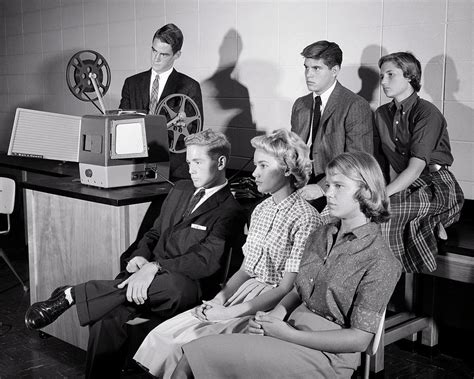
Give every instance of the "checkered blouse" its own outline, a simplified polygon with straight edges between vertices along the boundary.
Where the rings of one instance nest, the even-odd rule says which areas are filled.
[[[248,274],[263,282],[273,285],[278,285],[283,276],[283,272],[298,272],[300,262],[308,236],[317,226],[322,224],[318,212],[295,191],[289,196],[278,204],[275,204],[273,198],[269,197],[257,206],[252,214],[249,232],[243,250],[245,257],[245,269]]]

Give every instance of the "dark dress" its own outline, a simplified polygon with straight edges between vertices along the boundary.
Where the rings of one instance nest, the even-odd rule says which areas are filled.
[[[392,251],[402,264],[405,272],[435,271],[436,267],[437,241],[437,232],[440,227],[447,227],[458,220],[464,200],[463,192],[449,168],[453,161],[445,117],[433,104],[420,98],[415,92],[399,104],[392,102],[378,108],[375,115],[377,131],[376,151],[380,153],[377,157],[384,171],[387,181],[391,181],[388,174],[390,166],[398,175],[406,169],[412,156],[425,161],[426,167],[420,176],[406,189],[393,194],[390,198],[391,219],[382,225],[382,233],[387,240]]]
[[[385,308],[401,273],[401,266],[390,251],[381,234],[379,225],[368,223],[343,236],[337,245],[333,245],[338,228],[335,224],[325,225],[314,231],[308,240],[296,281],[296,288],[302,301],[301,305],[292,312],[288,319],[288,323],[300,330],[320,331],[354,327],[375,334]],[[302,378],[319,377],[333,378],[350,377],[357,366],[360,357],[360,353],[329,353],[313,349],[271,337],[241,334],[211,336],[198,339],[183,346],[183,351],[196,378],[218,378],[222,377],[243,378]]]

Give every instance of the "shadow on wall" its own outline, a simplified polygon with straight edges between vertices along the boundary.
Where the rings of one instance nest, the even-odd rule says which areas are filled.
[[[473,109],[456,98],[455,94],[459,94],[462,90],[460,86],[460,81],[454,60],[450,57],[446,55],[445,74],[444,100],[446,101],[444,105],[444,114],[447,120],[450,140],[474,142],[474,130],[473,126],[474,118],[474,109]],[[436,68],[436,63],[443,62],[444,55],[437,55],[429,60],[426,66],[424,74],[423,89],[434,99],[439,101],[439,96],[441,83],[439,81],[439,72]],[[458,180],[465,180],[472,181],[472,170],[464,166],[470,163],[457,161],[455,156],[454,167],[458,167],[454,172]]]
[[[214,74],[202,83],[202,88],[206,103],[206,118],[211,127],[216,127],[227,135],[232,145],[232,153],[231,166],[238,168],[249,158],[250,140],[256,133],[256,127],[252,115],[249,91],[237,78],[237,69],[239,57],[242,50],[242,42],[240,34],[234,29],[230,29],[223,38],[219,50],[219,60],[218,67]]]
[[[362,52],[361,57],[361,65],[358,70],[358,75],[361,80],[361,89],[357,94],[362,97],[370,103],[378,100],[380,91],[379,82],[379,71],[378,67],[366,66],[367,62],[372,62],[374,57],[380,57],[388,54],[387,50],[379,45],[368,45]]]

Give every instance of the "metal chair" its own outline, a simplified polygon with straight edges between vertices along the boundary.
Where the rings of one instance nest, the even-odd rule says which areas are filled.
[[[383,314],[380,321],[377,331],[368,347],[366,351],[362,354],[364,367],[363,368],[363,378],[368,379],[370,372],[370,363],[371,357],[375,355],[377,352],[382,335],[384,331],[385,318],[386,310],[384,310]]]
[[[12,179],[4,177],[0,177],[0,214],[6,215],[7,221],[7,229],[0,231],[0,235],[4,235],[10,232],[10,216],[13,212],[15,201],[15,181]],[[0,257],[3,258],[16,277],[20,282],[25,292],[28,291],[28,287],[25,284],[12,265],[10,261],[6,255],[5,251],[0,246]]]

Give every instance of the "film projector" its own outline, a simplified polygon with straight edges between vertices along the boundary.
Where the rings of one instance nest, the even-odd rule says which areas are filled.
[[[158,104],[156,115],[148,115],[142,110],[105,110],[103,99],[110,86],[111,80],[110,68],[103,55],[91,50],[83,50],[73,55],[67,64],[66,73],[67,84],[72,94],[80,100],[91,102],[102,113],[98,115],[86,115],[81,117],[79,140],[79,166],[81,183],[104,188],[120,187],[154,182],[169,181],[170,171],[173,167],[173,162],[185,162],[185,148],[184,137],[202,130],[202,118],[198,107],[194,100],[183,94],[173,94],[168,96]]]

